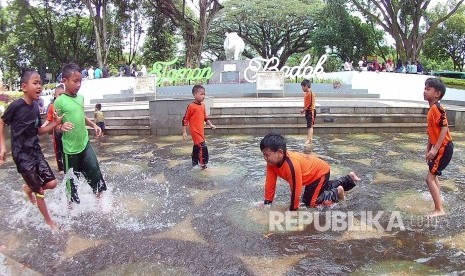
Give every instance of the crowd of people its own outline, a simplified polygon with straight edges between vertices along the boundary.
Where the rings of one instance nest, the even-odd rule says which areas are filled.
[[[371,62],[367,61],[364,56],[358,63],[357,71],[362,71],[385,72],[403,73],[414,74],[424,74],[424,69],[423,65],[419,60],[413,61],[415,62],[410,61],[404,62],[400,59],[395,63],[389,58],[381,63],[379,63],[376,56]],[[350,71],[355,70],[353,66],[353,62],[348,58],[347,58],[344,63],[343,67],[344,71]]]

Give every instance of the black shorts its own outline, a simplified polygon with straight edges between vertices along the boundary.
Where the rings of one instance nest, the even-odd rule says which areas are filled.
[[[442,174],[442,170],[444,170],[450,162],[453,155],[453,144],[451,140],[445,147],[441,147],[437,154],[433,159],[431,162],[428,162],[429,170],[432,174],[440,176]]]
[[[31,189],[33,192],[38,193],[43,185],[47,183],[56,179],[49,165],[45,159],[41,159],[30,171],[20,172],[23,178],[26,183]]]
[[[105,129],[105,123],[103,122],[98,122],[97,124],[101,129],[103,132]]]
[[[309,128],[313,127],[316,115],[316,111],[314,110],[306,110],[305,112],[305,116],[307,124],[307,128]]]

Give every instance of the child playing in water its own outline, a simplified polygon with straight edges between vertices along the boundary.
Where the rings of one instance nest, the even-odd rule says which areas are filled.
[[[52,135],[52,139],[54,147],[55,156],[59,173],[64,173],[63,158],[63,147],[61,139],[63,133],[56,131],[53,128]],[[64,85],[60,83],[56,86],[53,100],[49,106],[47,114],[47,118],[43,125],[41,126],[43,127],[47,126],[49,123],[53,121],[53,118],[55,113],[54,104],[53,104],[56,99],[63,93],[64,89]]]
[[[77,94],[80,88],[82,79],[80,67],[72,62],[64,66],[62,70],[62,81],[65,86],[65,92],[53,102],[55,109],[60,116],[63,116],[63,123],[56,127],[57,130],[63,133],[62,140],[63,143],[65,171],[68,172],[70,168],[78,178],[81,171],[97,197],[100,197],[101,193],[107,189],[105,182],[101,173],[96,155],[90,144],[86,125],[91,126],[99,138],[102,129],[85,116],[84,107],[84,100],[83,96]],[[74,179],[67,179],[67,192],[70,202],[80,203]]]
[[[267,163],[266,172],[265,195],[264,205],[271,204],[275,196],[276,184],[278,176],[285,180],[289,183],[291,191],[291,200],[289,210],[293,211],[299,209],[299,199],[302,192],[302,187],[305,187],[302,200],[306,207],[315,207],[320,204],[327,205],[337,202],[345,196],[344,192],[352,189],[360,179],[354,172],[350,172],[348,175],[335,180],[329,180],[330,174],[330,166],[324,161],[313,155],[307,155],[286,150],[286,142],[283,136],[273,133],[269,133],[260,141],[260,148]]]
[[[305,116],[307,124],[307,139],[306,144],[310,144],[312,143],[313,131],[313,127],[315,120],[316,113],[315,104],[315,95],[311,90],[311,84],[309,80],[306,79],[301,82],[301,86],[302,90],[305,94],[304,95],[304,108],[300,110],[300,114],[305,114]]]
[[[13,159],[17,167],[17,171],[21,174],[26,184],[23,184],[23,190],[33,204],[37,204],[37,206],[44,218],[46,223],[53,229],[57,229],[57,226],[50,216],[44,198],[45,194],[45,190],[55,188],[58,183],[53,173],[42,152],[39,142],[38,134],[40,135],[48,132],[61,123],[61,117],[55,117],[53,122],[41,128],[41,120],[39,106],[35,101],[39,98],[42,91],[42,84],[40,76],[35,70],[27,69],[22,72],[21,80],[21,88],[24,93],[23,98],[16,100],[10,104],[0,120],[0,165],[4,164],[6,157],[6,150],[4,132],[4,124],[10,125],[11,129],[11,146]]]
[[[430,215],[432,217],[445,215],[441,200],[440,189],[440,183],[438,178],[449,163],[453,154],[453,145],[451,136],[449,131],[446,113],[439,101],[443,98],[446,88],[442,80],[435,78],[429,78],[425,81],[424,98],[429,104],[430,108],[427,115],[427,121],[428,143],[426,149],[426,162],[428,163],[429,169],[426,179],[426,182],[433,199],[435,207],[433,211]]]
[[[205,98],[205,88],[201,85],[194,85],[192,92],[194,97],[194,101],[188,105],[182,122],[183,128],[183,139],[186,140],[187,136],[187,127],[188,125],[194,144],[192,154],[192,165],[195,166],[199,164],[202,169],[206,169],[209,157],[207,146],[205,142],[204,127],[204,121],[213,129],[217,127],[211,123],[206,114],[205,106],[203,102]]]

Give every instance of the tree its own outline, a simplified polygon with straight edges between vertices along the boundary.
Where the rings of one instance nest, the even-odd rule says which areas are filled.
[[[13,1],[9,7],[12,23],[10,30],[10,38],[14,40],[12,45],[10,54],[18,53],[16,55],[18,64],[37,67],[44,78],[46,71],[52,74],[53,78],[57,74],[63,64],[72,60],[80,65],[94,60],[92,52],[94,43],[92,32],[92,25],[87,17],[81,17],[81,10],[83,6],[73,4],[64,6],[55,3],[51,4],[48,0],[32,5],[30,2],[22,0]],[[60,12],[61,9],[66,9],[67,13]],[[8,44],[13,42],[7,41]]]
[[[110,47],[113,41],[116,37],[117,30],[117,26],[122,26],[130,17],[126,13],[130,7],[133,7],[133,1],[129,0],[80,0],[87,8],[90,14],[90,17],[93,23],[93,27],[95,36],[95,46],[97,61],[100,67],[107,63],[108,56],[110,51]],[[111,12],[113,12],[113,16],[111,16]]]
[[[174,59],[177,44],[179,39],[177,39],[175,34],[177,30],[176,26],[171,21],[169,18],[157,11],[149,8],[146,11],[145,15],[149,21],[150,25],[146,33],[144,44],[142,48],[142,55],[143,63],[148,64],[152,64],[157,61],[165,61]]]
[[[197,8],[198,10],[198,17],[194,16],[189,16],[190,14],[186,13],[186,9],[190,9],[186,5],[186,1],[183,0],[182,4],[175,0],[148,0],[155,8],[170,19],[174,25],[182,29],[186,50],[185,59],[185,63],[188,68],[198,67],[200,64],[204,41],[207,35],[212,21],[218,12],[223,6],[220,5],[219,0],[199,0]]]
[[[437,18],[430,17],[427,8],[432,0],[351,0],[357,9],[368,18],[379,25],[394,38],[397,52],[402,59],[416,60],[419,55],[425,39],[436,29],[438,25],[446,20],[456,12],[456,11],[465,0],[457,0],[449,3],[449,10],[442,14]]]
[[[318,26],[311,34],[312,45],[317,51],[319,55],[324,54],[328,49],[331,54],[336,54],[340,59],[344,60],[348,58],[353,61],[358,60],[362,57],[378,53],[386,60],[385,55],[381,44],[384,32],[376,29],[371,24],[362,22],[359,17],[351,15],[347,9],[346,1],[336,0],[329,0],[318,15]],[[339,20],[334,20],[335,17]]]
[[[448,20],[438,25],[438,27],[425,42],[424,54],[431,59],[439,62],[449,58],[453,61],[454,70],[459,70],[463,72],[465,60],[465,9],[462,8]]]
[[[284,65],[289,57],[296,53],[303,53],[311,48],[310,34],[317,27],[316,15],[320,9],[324,6],[322,2],[318,0],[276,0],[272,1],[262,0],[252,0],[248,1],[234,0],[225,1],[225,7],[214,23],[215,32],[212,32],[212,49],[211,53],[216,54],[221,53],[222,42],[225,32],[236,32],[245,41],[246,51],[242,54],[252,59],[256,53],[264,58],[270,58],[274,56],[280,59],[280,66]],[[279,9],[279,14],[275,11]],[[247,49],[249,47],[254,50]]]

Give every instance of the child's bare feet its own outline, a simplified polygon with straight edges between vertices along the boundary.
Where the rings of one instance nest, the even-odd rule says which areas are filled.
[[[32,191],[27,184],[23,184],[22,187],[22,188],[24,192],[27,196],[30,202],[35,205],[36,203],[36,198],[34,196]]]
[[[427,216],[430,218],[442,216],[444,216],[447,214],[443,211],[445,210],[434,210]]]
[[[354,172],[350,172],[349,175],[354,182],[356,181],[360,181],[361,180]]]
[[[311,145],[312,143],[312,141],[310,140],[308,140],[304,143],[307,145]]]
[[[50,227],[52,230],[59,230],[59,229],[55,222],[53,221],[50,221],[46,222]]]
[[[345,194],[344,189],[342,186],[338,186],[337,188],[338,192],[338,198],[342,200],[345,198]]]

